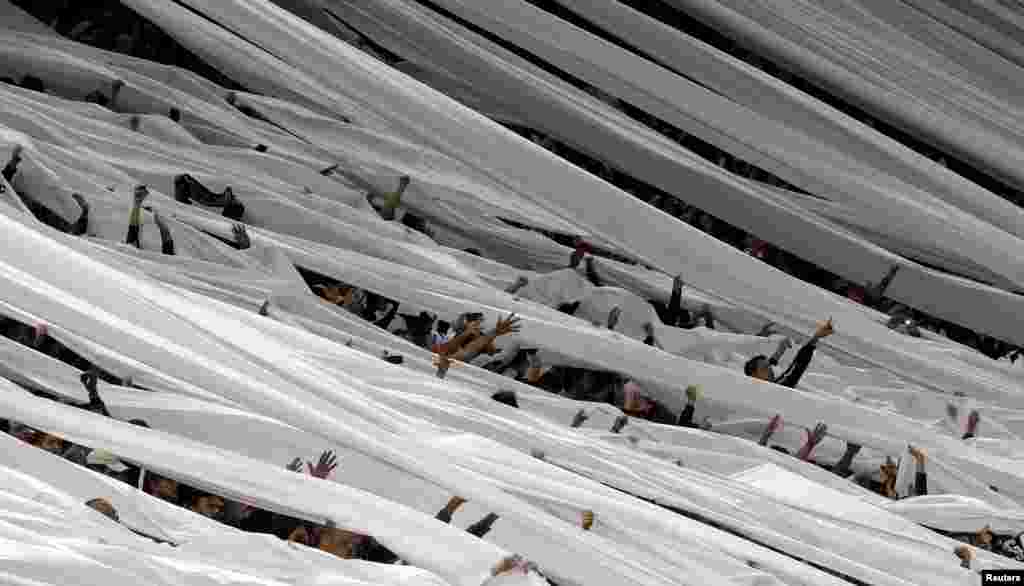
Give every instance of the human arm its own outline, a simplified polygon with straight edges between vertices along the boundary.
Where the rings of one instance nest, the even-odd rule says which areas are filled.
[[[479,538],[483,538],[491,529],[493,525],[500,517],[492,512],[466,529],[467,532]]]
[[[467,363],[472,360],[481,353],[490,350],[493,346],[493,342],[499,337],[512,333],[516,333],[520,331],[519,320],[513,313],[504,319],[499,319],[494,329],[486,334],[479,336],[464,347],[456,352],[456,358]]]
[[[847,442],[846,450],[840,461],[835,465],[832,471],[836,474],[843,477],[848,476],[851,470],[852,462],[861,449],[861,445],[850,442]]]
[[[702,395],[699,385],[691,385],[686,388],[687,403],[677,421],[677,425],[687,427],[697,427],[693,422],[696,403]]]
[[[232,227],[233,238],[235,246],[238,250],[245,250],[251,247],[251,240],[247,232],[247,230],[244,224],[233,224]]]
[[[807,437],[805,443],[798,453],[798,457],[802,460],[809,461],[814,448],[821,443],[827,433],[827,425],[820,423],[815,426],[814,431],[805,431]]]
[[[141,234],[142,216],[142,204],[148,196],[148,189],[145,185],[140,185],[135,188],[134,193],[133,207],[130,213],[129,227],[126,239],[126,243],[141,248],[141,242],[140,238]]]
[[[876,285],[870,286],[866,288],[869,305],[876,305],[884,297],[884,293],[890,285],[900,268],[898,265],[893,265],[883,279]]]
[[[444,507],[437,514],[435,518],[445,523],[450,523],[454,514],[467,500],[457,496],[453,496]]]
[[[175,255],[175,248],[172,234],[164,219],[158,212],[154,212],[154,220],[160,232],[162,247],[162,253],[166,255]]]
[[[831,335],[834,331],[831,318],[820,325],[811,339],[800,350],[788,369],[776,381],[779,385],[795,388],[811,363],[815,351],[819,340]]]
[[[925,468],[926,460],[926,453],[919,448],[911,446],[909,452],[915,461],[916,467],[914,490],[914,496],[924,496],[928,494],[927,487],[927,476]]]
[[[505,292],[511,294],[515,294],[521,289],[529,283],[528,278],[521,276],[517,278],[516,282],[511,285],[505,289]]]
[[[606,323],[606,327],[610,330],[614,330],[618,322],[621,315],[621,308],[615,307],[610,310]]]
[[[784,423],[781,414],[776,414],[769,422],[759,439],[759,445],[763,446],[767,446],[769,440],[774,433],[781,429]]]
[[[84,406],[85,409],[111,418],[111,416],[104,402],[100,396],[97,389],[98,381],[98,372],[94,369],[81,374],[80,379],[88,394],[89,399],[89,403]]]
[[[586,414],[585,410],[581,409],[575,415],[570,427],[574,428],[578,428],[590,418]]]
[[[592,284],[597,287],[603,286],[603,281],[597,273],[594,264],[593,257],[587,256],[585,263],[585,270],[588,281]]]
[[[683,283],[681,275],[677,275],[673,280],[673,287],[667,310],[666,325],[677,327],[680,321],[682,306],[682,293]]]
[[[2,170],[2,175],[5,180],[9,182],[12,181],[14,176],[17,172],[18,166],[22,160],[22,156],[23,148],[19,145],[15,145],[12,150],[11,157]]]
[[[789,338],[784,338],[779,344],[776,351],[769,360],[770,364],[774,366],[778,364],[784,354],[792,347],[792,343]]]
[[[655,335],[654,329],[652,324],[648,322],[644,324],[644,328],[646,336],[644,340],[644,344],[655,347],[660,349],[662,348],[657,339]]]
[[[81,213],[77,221],[71,226],[70,231],[71,235],[80,236],[85,235],[88,231],[90,207],[86,200],[78,193],[73,193],[72,196],[81,209]]]
[[[395,301],[392,301],[390,306],[385,315],[373,324],[384,329],[388,328],[396,316],[400,303]]]

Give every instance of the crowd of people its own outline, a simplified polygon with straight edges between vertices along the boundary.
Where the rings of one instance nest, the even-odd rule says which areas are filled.
[[[608,431],[621,434],[633,419],[714,432],[714,425],[696,412],[704,391],[694,384],[685,388],[686,404],[678,414],[645,392],[642,384],[618,372],[543,363],[539,348],[523,347],[502,354],[499,339],[521,332],[522,324],[514,314],[498,319],[489,329],[482,311],[467,311],[450,323],[426,312],[402,313],[400,303],[387,297],[386,292],[365,290],[300,268],[311,289],[324,303],[335,305],[434,354],[438,377],[444,379],[452,365],[473,364],[566,399],[613,405],[622,412]],[[49,453],[124,482],[156,498],[245,531],[270,534],[345,558],[385,563],[399,563],[399,557],[372,537],[248,506],[128,463],[107,451],[73,444],[60,437],[10,421],[0,421],[0,430]],[[924,328],[972,346],[992,358],[1019,358],[1021,349],[928,316],[885,298],[885,291],[899,271],[895,266],[875,283],[858,284],[845,281],[683,202],[531,129],[517,129],[545,147],[586,168],[654,206],[786,272],[891,315],[889,328],[919,338]],[[68,3],[48,21],[71,38],[104,48],[184,66],[229,87],[241,88],[180,48],[158,29],[115,2],[99,19],[75,14]],[[143,389],[132,381],[111,375],[50,336],[44,323],[28,324],[6,316],[0,319],[1,335],[78,369],[90,401],[78,406],[107,417],[112,416],[98,391],[98,382]],[[786,338],[772,356],[755,355],[742,367],[745,376],[795,389],[814,359],[818,341],[835,333],[831,318],[818,327],[784,370],[776,371],[793,344]],[[236,249],[249,248],[245,204],[229,187],[217,194],[189,174],[174,177],[175,201],[217,210],[235,224],[233,241],[211,234]],[[322,170],[323,175],[337,174],[367,191],[367,201],[384,221],[395,221],[429,236],[433,233],[427,221],[402,207],[402,197],[413,179],[399,176],[394,192],[383,192],[338,165]],[[888,499],[928,494],[927,454],[911,445],[907,452],[915,467],[910,491],[897,486],[899,463],[890,457],[879,468],[877,476],[859,476],[852,480]],[[795,190],[791,185],[652,118],[645,122],[741,176]],[[675,328],[716,328],[715,315],[708,306],[694,312],[682,306],[682,277],[675,278],[669,303],[648,300],[662,325]],[[164,218],[145,205],[150,191],[140,184],[133,191],[124,243],[142,249],[143,211],[151,211],[160,236],[162,254],[176,254],[172,232]],[[45,205],[37,195],[20,189],[17,194],[38,220],[66,234],[81,236],[89,233],[90,204],[80,193],[71,195],[81,210],[73,223]],[[1024,561],[1020,536],[997,535],[985,526],[973,534],[947,534],[969,545],[954,552],[969,566],[974,546]],[[565,265],[596,287],[605,286],[594,265],[594,257],[629,260],[579,239],[541,232],[574,249]],[[806,441],[793,456],[826,469],[843,478],[855,477],[851,466],[862,447],[850,442],[838,462],[817,461],[813,453],[829,433],[825,422],[806,431]],[[338,466],[336,455],[326,450],[315,463],[296,458],[287,469],[327,480]],[[785,447],[769,444],[784,423],[781,414],[767,422],[759,444],[789,454]],[[8,183],[14,182],[25,152],[15,147],[1,174]],[[109,500],[98,496],[85,504],[120,524],[119,513]],[[448,524],[466,500],[454,495],[435,516]],[[481,538],[501,519],[490,513],[466,530]],[[47,91],[43,81],[31,75],[2,81],[36,91]],[[96,93],[89,100],[116,110],[119,87],[115,85],[108,94]],[[518,409],[517,394],[504,390],[493,395],[495,401]],[[653,323],[645,324],[645,345],[660,347]],[[975,436],[981,418],[977,411],[971,413],[965,439]],[[615,330],[621,310],[613,307],[602,326]],[[605,95],[601,97],[641,119],[649,116]],[[581,305],[578,301],[557,305],[564,314],[576,315]],[[581,428],[591,417],[582,408],[569,425]],[[588,531],[596,521],[593,512],[584,512],[579,525]],[[524,276],[505,291],[514,294],[530,283]],[[67,400],[33,387],[32,393],[63,402]],[[401,365],[402,356],[387,355],[383,359]],[[520,558],[509,558],[505,565],[528,564]],[[149,427],[146,421],[131,420],[134,425]],[[770,326],[758,333],[768,337]]]

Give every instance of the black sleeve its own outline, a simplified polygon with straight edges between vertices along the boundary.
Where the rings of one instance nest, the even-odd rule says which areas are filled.
[[[806,371],[812,361],[816,347],[816,343],[813,340],[802,347],[787,370],[776,380],[777,384],[791,388],[795,388]]]
[[[695,403],[688,403],[678,418],[678,425],[686,427],[696,427],[693,423],[693,419],[695,412]]]
[[[452,520],[452,515],[446,506],[435,515],[435,519],[436,519],[445,523],[450,524]]]
[[[396,316],[399,305],[396,301],[392,305],[384,316],[379,320],[375,322],[375,325],[382,328],[387,329],[393,321]]]
[[[673,288],[667,311],[667,321],[663,320],[667,325],[675,327],[679,325],[681,316],[682,293],[680,288],[679,290]]]
[[[603,281],[599,276],[594,268],[592,261],[588,262],[585,261],[586,269],[586,277],[594,286],[599,287],[603,286]]]
[[[86,234],[88,230],[89,220],[89,211],[86,207],[82,212],[77,221],[70,227],[70,234],[77,236],[81,236]]]
[[[11,182],[13,178],[17,171],[17,166],[11,161],[6,164],[2,171],[2,175],[7,182]]]
[[[175,248],[173,239],[169,231],[165,231],[161,230],[162,252],[163,254],[172,256],[175,255]]]
[[[382,545],[376,539],[370,538],[360,549],[360,553],[359,558],[366,561],[379,563],[392,564],[399,560],[399,557],[390,550]]]
[[[492,513],[491,513],[476,523],[467,528],[467,532],[479,538],[483,538],[491,529],[494,522],[500,517]]]
[[[245,210],[245,206],[236,200],[231,203],[224,206],[222,216],[237,221],[242,221]]]
[[[141,249],[140,232],[141,226],[137,225],[130,225],[127,234],[126,243],[134,246]]]
[[[928,494],[927,487],[927,474],[924,472],[917,472],[915,479],[915,486],[914,488],[915,496],[924,496]]]
[[[90,393],[90,402],[83,406],[83,408],[89,411],[109,417],[111,416],[104,402],[98,393]]]

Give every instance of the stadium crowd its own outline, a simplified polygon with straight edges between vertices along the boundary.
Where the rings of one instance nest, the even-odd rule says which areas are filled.
[[[403,313],[399,302],[388,298],[387,291],[370,291],[303,270],[310,289],[325,303],[337,306],[436,355],[437,376],[443,379],[451,368],[469,363],[567,399],[612,405],[622,412],[608,431],[621,434],[634,419],[715,432],[712,423],[695,412],[704,390],[694,384],[685,389],[687,404],[678,414],[644,392],[643,385],[617,372],[546,364],[537,348],[499,344],[521,330],[520,320],[513,314],[488,325],[482,312],[470,307],[451,324],[425,312]],[[399,557],[370,536],[345,531],[329,523],[320,525],[238,503],[122,461],[116,454],[79,445],[13,421],[0,421],[3,431],[42,450],[124,482],[155,497],[242,530],[270,534],[342,557],[385,563],[398,563]],[[970,345],[993,359],[1019,359],[1021,349],[928,316],[884,297],[887,287],[899,273],[895,266],[876,283],[850,284],[716,218],[661,192],[530,129],[518,129],[536,142],[633,193],[637,197],[785,272],[890,314],[889,328],[919,338],[924,328]],[[67,37],[99,47],[190,68],[228,87],[239,87],[186,52],[158,29],[115,2],[102,12],[77,12],[67,4],[46,20]],[[98,381],[127,387],[144,388],[104,371],[48,335],[46,323],[25,323],[3,316],[0,331],[7,338],[81,370],[81,382],[90,400],[79,407],[109,417],[110,413],[98,391]],[[836,325],[828,318],[808,337],[785,370],[776,371],[794,344],[783,338],[773,356],[755,355],[742,367],[746,376],[795,389],[814,359],[818,342],[834,333]],[[850,443],[840,461],[828,462],[815,459],[815,449],[828,434],[827,421],[807,430],[805,444],[792,456],[815,464],[887,498],[896,499],[898,463],[890,458],[872,476],[854,475],[851,466],[862,446]],[[220,240],[237,249],[249,248],[245,202],[228,187],[216,194],[191,175],[181,174],[174,179],[176,201],[217,211],[235,223],[234,240]],[[366,187],[368,201],[384,220],[397,222],[430,236],[429,222],[402,207],[402,197],[413,179],[407,176],[396,178],[397,190],[384,194],[342,167],[325,168],[324,175],[338,173]],[[684,308],[682,276],[675,278],[669,303],[648,300],[662,326],[687,329],[716,329],[716,317],[709,305],[695,311]],[[561,274],[581,279],[594,288],[606,287],[594,263],[599,257],[627,260],[580,239],[569,242],[561,234],[543,234],[574,248]],[[974,546],[1024,561],[1021,535],[996,535],[987,525],[970,534],[948,534],[966,545],[953,552],[969,567]],[[89,231],[90,204],[81,194],[73,195],[81,211],[72,221],[43,205],[38,194],[19,189],[18,196],[40,221],[64,233],[81,236]],[[146,185],[136,186],[123,242],[142,249],[142,218],[149,192]],[[335,454],[326,450],[315,463],[297,458],[287,465],[291,471],[328,479],[339,467]],[[766,173],[721,151],[710,154],[722,167],[748,178],[793,188]],[[912,496],[928,493],[927,456],[920,448],[909,447],[915,469]],[[166,222],[157,212],[154,217],[164,255],[176,255],[175,243]],[[766,422],[759,444],[789,453],[783,446],[771,445],[771,439],[784,425],[782,413]],[[1,171],[6,182],[14,183],[25,154],[16,148]],[[501,518],[491,513],[465,530],[479,537],[486,535]],[[435,516],[447,524],[466,500],[454,495]],[[109,501],[99,496],[86,504],[118,523],[119,514]],[[116,111],[119,87],[113,86],[108,94],[93,94],[89,100]],[[39,77],[1,80],[34,91],[48,91]],[[584,298],[575,298],[553,306],[565,314],[577,316]],[[502,390],[491,398],[510,407],[519,407],[516,393]],[[598,326],[615,330],[622,310],[615,306]],[[978,434],[980,414],[973,411],[962,439]],[[646,345],[660,347],[654,323],[644,324]],[[523,276],[505,292],[519,295],[532,284]],[[690,146],[697,140],[669,127],[661,130]],[[590,418],[587,409],[580,409],[570,426],[579,428]],[[364,48],[389,61],[395,58],[364,39]],[[529,563],[520,558],[509,558],[495,573]],[[584,512],[579,522],[588,531],[595,523],[594,513]],[[401,365],[402,356],[389,355],[384,360]],[[56,400],[61,398],[30,388],[33,393]],[[131,420],[134,425],[149,427],[144,420]],[[772,334],[770,323],[758,335]],[[610,98],[620,108],[629,106]],[[958,417],[952,404],[950,418]]]

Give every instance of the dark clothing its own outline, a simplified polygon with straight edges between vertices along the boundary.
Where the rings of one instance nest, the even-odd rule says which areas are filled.
[[[364,543],[357,547],[356,557],[366,561],[391,564],[397,562],[400,558],[390,550],[372,538],[368,538]],[[467,528],[467,532],[479,538],[483,538],[490,530],[493,524],[499,517],[492,513]],[[435,519],[451,524],[452,516],[446,507],[437,513]]]
[[[140,237],[141,227],[140,225],[130,224],[126,238],[126,244],[133,245],[137,248],[141,249],[141,242]]]
[[[695,403],[689,402],[681,413],[676,423],[679,426],[691,428],[697,428],[698,426],[692,422],[695,412]]]
[[[813,340],[803,346],[799,351],[787,370],[785,371],[775,379],[776,384],[792,388],[796,387],[812,361],[816,347],[816,342]]]
[[[927,487],[927,474],[924,472],[918,472],[915,476],[915,482],[913,494],[909,496],[924,496],[928,494]],[[868,480],[866,487],[876,493],[884,496],[883,486],[880,481]]]
[[[970,533],[962,533],[948,532],[925,526],[935,532],[960,542],[1001,555],[1020,562],[1024,562],[1024,533],[1015,536],[1011,535],[999,535],[993,534],[992,544],[988,545],[982,545],[976,544],[976,534]]]

